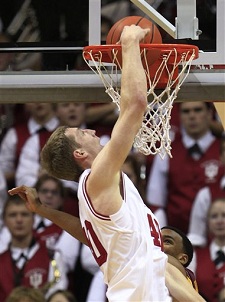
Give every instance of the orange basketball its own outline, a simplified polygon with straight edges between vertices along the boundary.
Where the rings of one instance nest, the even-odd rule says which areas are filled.
[[[162,38],[160,32],[155,24],[151,21],[143,17],[139,16],[128,16],[118,21],[113,25],[108,34],[106,40],[106,44],[115,44],[120,41],[121,34],[123,30],[124,26],[128,26],[132,24],[137,25],[143,28],[150,28],[150,32],[145,36],[144,40],[139,43],[150,44],[161,44],[162,42]],[[149,65],[153,64],[157,59],[160,55],[160,51],[156,49],[152,49],[151,52],[149,49],[146,53],[146,57]],[[117,59],[120,65],[122,66],[122,55],[121,53],[117,53]],[[143,54],[142,57],[142,61],[145,66]],[[109,56],[112,57],[111,53]]]
[[[155,24],[151,21],[143,17],[139,16],[128,16],[118,21],[113,25],[108,34],[106,40],[106,44],[115,44],[119,42],[122,31],[124,27],[124,26],[128,26],[133,24],[139,26],[143,28],[150,28],[150,32],[145,37],[144,41],[141,41],[141,43],[145,43],[150,44],[154,43],[155,44],[161,44],[162,42],[162,38],[160,33],[158,29]]]

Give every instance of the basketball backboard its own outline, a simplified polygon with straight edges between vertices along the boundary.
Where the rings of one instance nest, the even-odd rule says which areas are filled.
[[[88,34],[85,40],[79,44],[71,42],[61,44],[56,41],[44,44],[40,42],[31,43],[31,45],[17,43],[9,47],[0,43],[0,52],[14,51],[15,52],[35,52],[39,53],[56,52],[64,50],[66,52],[78,52],[81,54],[83,46],[89,44],[101,44],[101,16],[109,18],[113,23],[123,17],[130,15],[141,15],[151,17],[162,29],[164,42],[196,44],[200,50],[200,54],[199,58],[193,62],[193,66],[190,73],[182,87],[178,95],[177,101],[203,100],[208,101],[225,101],[225,95],[225,19],[224,14],[225,8],[225,4],[224,0],[192,0],[188,1],[184,0],[171,1],[161,0],[89,0],[89,10],[87,11],[88,27]],[[63,100],[68,101],[97,102],[106,102],[110,101],[109,97],[105,94],[101,80],[88,69],[82,70],[75,69],[68,71],[66,66],[63,70],[23,71],[8,71],[0,72],[0,103],[18,103],[42,101],[58,102]],[[179,32],[174,32],[177,24],[185,27],[184,23],[178,17],[178,11],[182,13],[187,12],[191,15],[196,14],[196,18],[193,19],[193,28],[188,24],[189,32],[196,33],[196,30],[201,30],[202,33],[197,40],[183,36],[179,39]],[[162,25],[162,20],[170,27],[172,35],[167,33]],[[158,12],[158,17],[161,21],[156,22],[151,11],[151,8]],[[188,10],[186,6],[188,2]]]
[[[152,1],[138,0],[130,0],[148,16],[158,24],[165,32],[169,34],[172,39],[172,43],[177,40],[181,39],[182,43],[192,43],[198,46],[200,51],[198,59],[193,61],[191,70],[178,96],[178,100],[205,100],[214,101],[218,113],[225,129],[225,103],[220,101],[225,101],[225,19],[225,2],[222,0],[208,1],[204,1],[199,4],[197,0],[184,1],[186,0],[177,0],[176,15],[175,20],[168,20],[149,4]],[[198,15],[199,12],[206,10],[204,15]]]

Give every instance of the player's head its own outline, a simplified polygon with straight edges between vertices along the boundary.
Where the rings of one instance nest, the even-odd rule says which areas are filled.
[[[68,126],[61,126],[56,129],[50,137],[47,142],[43,148],[41,152],[41,164],[44,169],[51,175],[58,178],[62,179],[71,180],[77,180],[81,172],[81,168],[74,159],[73,153],[76,149],[80,147],[76,142],[65,135],[65,132]]]
[[[101,149],[99,137],[95,136],[95,131],[86,129],[86,130],[81,129],[77,128],[70,128],[66,126],[61,126],[56,129],[50,137],[41,152],[41,164],[44,169],[51,175],[57,178],[63,179],[67,180],[78,181],[80,175],[85,168],[91,168],[91,163]]]
[[[187,267],[190,263],[193,257],[193,247],[190,241],[184,233],[178,229],[174,227],[168,226],[166,226],[161,229],[162,235],[163,244],[165,253],[174,257],[179,260],[181,264],[185,267]]]

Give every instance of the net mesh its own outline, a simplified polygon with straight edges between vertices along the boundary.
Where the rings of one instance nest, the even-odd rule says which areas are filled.
[[[171,117],[171,111],[173,107],[173,103],[176,98],[180,88],[188,75],[192,61],[198,56],[198,49],[195,47],[185,47],[162,44],[157,46],[160,51],[159,59],[149,66],[149,49],[146,45],[140,48],[141,52],[142,61],[146,74],[148,87],[147,91],[148,101],[147,109],[143,117],[142,125],[137,134],[134,141],[134,148],[145,155],[154,154],[159,154],[163,159],[167,153],[171,157],[170,121]],[[121,61],[121,49],[119,45],[110,46],[110,50],[105,46],[95,47],[89,46],[84,48],[83,55],[84,59],[94,73],[99,75],[105,87],[107,93],[120,110],[120,83],[122,66]],[[156,46],[151,45],[151,48]]]

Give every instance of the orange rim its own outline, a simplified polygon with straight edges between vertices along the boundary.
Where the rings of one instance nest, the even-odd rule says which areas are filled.
[[[171,52],[170,56],[175,56],[175,52],[178,58],[178,59],[184,54],[186,54],[191,53],[187,57],[188,60],[194,53],[194,58],[192,59],[197,59],[199,55],[199,50],[197,46],[185,44],[140,44],[140,49],[141,51],[146,50],[152,50],[156,49],[161,51],[161,58],[163,54],[166,54],[170,52]],[[119,44],[112,44],[108,45],[93,45],[85,46],[83,49],[83,54],[85,59],[88,60],[92,60],[99,61],[100,57],[102,62],[111,63],[112,59],[110,55],[108,54],[112,53],[112,51],[116,52],[116,51],[120,52],[121,50],[121,45]]]

